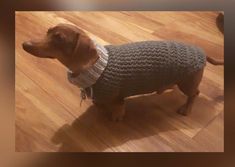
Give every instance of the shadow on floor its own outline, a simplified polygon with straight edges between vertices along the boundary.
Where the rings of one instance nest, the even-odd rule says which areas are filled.
[[[187,98],[177,90],[174,91],[168,92],[161,95],[152,95],[133,98],[126,101],[126,115],[123,121],[119,122],[112,122],[105,112],[99,111],[94,105],[90,106],[87,110],[70,125],[67,124],[63,126],[57,131],[52,139],[52,142],[59,145],[59,152],[70,152],[93,151],[112,151],[112,148],[118,149],[117,147],[124,144],[129,141],[136,140],[152,136],[158,141],[163,141],[154,143],[159,150],[163,150],[166,148],[161,148],[164,142],[167,145],[165,141],[159,136],[156,135],[161,132],[174,131],[179,131],[169,120],[175,119],[179,122],[187,118],[176,113],[177,108],[181,106]],[[210,107],[213,113],[213,101],[210,101],[199,96],[197,102],[198,103],[196,107],[202,108],[206,105]],[[184,129],[191,128],[198,128],[200,127],[186,126],[182,123]],[[126,149],[128,152],[128,147]]]

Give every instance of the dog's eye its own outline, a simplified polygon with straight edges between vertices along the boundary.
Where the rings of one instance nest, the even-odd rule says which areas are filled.
[[[55,32],[57,33],[53,34],[53,40],[56,42],[60,43],[65,42],[65,38],[64,34],[63,34],[59,32]]]

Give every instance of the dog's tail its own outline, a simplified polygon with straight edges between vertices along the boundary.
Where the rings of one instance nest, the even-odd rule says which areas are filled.
[[[224,61],[222,60],[217,60],[213,58],[207,56],[206,58],[208,62],[214,65],[224,65]]]

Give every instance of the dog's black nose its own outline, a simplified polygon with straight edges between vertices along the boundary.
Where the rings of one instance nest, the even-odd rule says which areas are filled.
[[[32,47],[32,42],[28,41],[26,43],[25,41],[22,45],[22,46],[25,51],[29,51]]]

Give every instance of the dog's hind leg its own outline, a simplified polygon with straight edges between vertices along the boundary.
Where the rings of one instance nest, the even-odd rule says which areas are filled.
[[[199,93],[199,90],[198,93],[197,93],[193,95],[188,96],[187,99],[186,103],[180,107],[177,111],[179,114],[186,116],[191,112],[193,104],[195,99]]]
[[[199,92],[198,87],[201,81],[203,73],[203,69],[201,70],[196,72],[192,75],[188,77],[181,82],[177,84],[180,90],[187,96],[187,100],[185,104],[180,107],[177,112],[182,115],[186,116],[187,115],[191,112],[192,108],[194,102],[196,97],[198,96]]]

